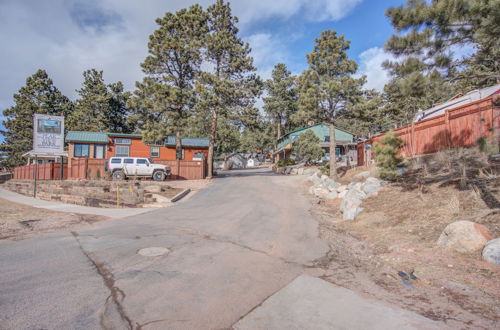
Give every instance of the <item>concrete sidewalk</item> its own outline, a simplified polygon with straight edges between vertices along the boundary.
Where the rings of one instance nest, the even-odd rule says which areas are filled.
[[[309,329],[322,330],[341,329],[358,330],[371,329],[376,330],[431,329],[445,329],[449,328],[443,323],[434,321],[412,312],[390,306],[381,302],[361,296],[350,290],[335,286],[321,279],[305,275],[301,275],[269,298],[232,327],[237,330],[251,330],[255,329],[278,330],[284,329],[295,330]]]
[[[101,208],[84,206],[73,204],[68,204],[59,202],[47,201],[34,198],[23,195],[0,188],[0,198],[2,198],[16,203],[23,204],[38,208],[48,209],[61,212],[74,213],[98,215],[114,218],[121,218],[141,214],[153,210],[158,210],[158,208]]]

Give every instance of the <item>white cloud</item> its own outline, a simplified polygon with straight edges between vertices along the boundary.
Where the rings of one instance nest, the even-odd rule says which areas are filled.
[[[390,79],[388,73],[383,69],[382,65],[383,61],[395,59],[392,55],[386,52],[381,48],[377,47],[373,47],[364,51],[359,55],[360,63],[359,67],[359,71],[361,75],[366,75],[367,81],[364,88],[369,89],[375,89],[379,91],[383,91],[384,86]]]
[[[12,95],[25,83],[25,79],[40,68],[47,70],[58,88],[69,97],[75,98],[75,89],[80,88],[83,70],[91,68],[104,70],[104,76],[107,82],[122,81],[127,89],[133,89],[135,81],[141,79],[140,63],[146,58],[148,37],[156,27],[155,19],[168,11],[175,11],[197,2],[206,8],[214,0],[52,0],[48,1],[30,0],[1,0],[0,5],[0,19],[2,26],[0,33],[0,42],[3,46],[0,56],[0,108],[4,109],[13,103]],[[269,77],[274,63],[289,60],[287,45],[281,43],[276,35],[268,33],[252,34],[252,27],[264,20],[275,19],[286,20],[291,18],[313,21],[336,20],[348,14],[361,0],[317,0],[313,2],[306,0],[256,0],[250,1],[236,0],[231,3],[234,14],[240,18],[240,27],[245,38],[251,45],[256,66],[264,77]]]

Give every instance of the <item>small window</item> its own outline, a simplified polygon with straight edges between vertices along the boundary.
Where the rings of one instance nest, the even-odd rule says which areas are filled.
[[[129,138],[115,138],[114,140],[115,144],[123,144],[130,145],[131,143],[131,139]]]
[[[126,157],[130,156],[130,146],[122,145],[117,145],[115,155],[118,157]]]
[[[89,144],[74,144],[74,157],[89,157]]]
[[[156,158],[160,157],[160,148],[158,147],[151,147],[151,151],[150,155],[152,158]]]
[[[105,145],[101,145],[98,144],[94,145],[94,158],[97,159],[104,159],[105,157]]]
[[[111,161],[112,164],[121,164],[121,158],[112,158]]]
[[[136,162],[138,164],[148,164],[148,161],[145,159],[137,159]]]
[[[134,159],[132,158],[126,158],[123,160],[124,164],[132,164],[134,163]]]
[[[325,136],[324,138],[324,142],[330,142],[330,136]]]

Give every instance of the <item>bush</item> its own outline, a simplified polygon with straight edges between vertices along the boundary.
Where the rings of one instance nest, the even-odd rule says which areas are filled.
[[[397,133],[391,131],[382,137],[381,143],[374,143],[374,151],[376,155],[375,159],[380,169],[380,178],[388,180],[393,180],[397,175],[396,169],[401,165],[403,159],[397,156],[400,148],[403,144],[403,141],[398,137]]]
[[[307,130],[299,136],[299,137],[293,145],[293,153],[301,159],[307,164],[309,164],[313,161],[320,159],[323,155],[324,152],[320,145],[320,140],[312,130]]]
[[[277,167],[284,167],[297,164],[296,163],[295,160],[290,158],[286,158],[288,159],[282,159],[277,162]]]

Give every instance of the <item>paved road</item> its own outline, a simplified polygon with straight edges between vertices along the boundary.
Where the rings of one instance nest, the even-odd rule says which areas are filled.
[[[327,245],[318,238],[317,223],[310,218],[308,200],[298,192],[291,178],[273,175],[267,169],[232,171],[198,193],[185,203],[122,219],[117,219],[99,223],[91,230],[69,233],[59,233],[18,241],[4,241],[0,243],[0,326],[9,329],[90,329],[98,328],[123,329],[129,328],[148,329],[213,329],[228,328],[274,293],[305,272],[311,272],[312,262],[327,253]],[[136,252],[147,247],[167,247],[171,253],[155,257],[145,257]]]

